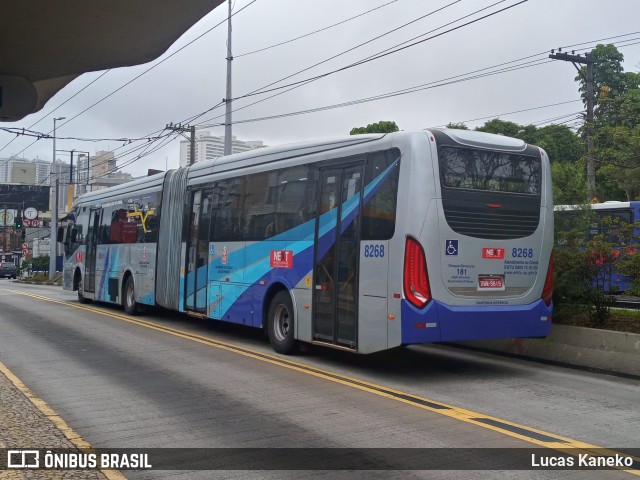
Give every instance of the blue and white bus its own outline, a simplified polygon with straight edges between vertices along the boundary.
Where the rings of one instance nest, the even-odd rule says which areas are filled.
[[[59,236],[65,247],[64,288],[77,291],[80,302],[93,300],[121,304],[130,315],[141,305],[154,305],[198,316],[265,329],[274,350],[289,354],[299,342],[310,342],[366,354],[408,344],[494,338],[547,336],[551,327],[553,212],[550,167],[545,151],[516,139],[465,130],[431,129],[423,131],[359,136],[261,149],[203,162],[78,197]]]
[[[632,225],[640,220],[640,201],[606,201],[608,202],[582,205],[555,205],[558,232],[568,232],[576,229],[585,232],[585,238],[590,239],[597,235],[602,235],[606,241],[613,245],[614,255],[619,256],[620,248],[624,246],[619,236],[619,228],[623,225]],[[630,286],[627,278],[614,269],[602,269],[595,283],[599,285],[605,292],[614,293],[624,293]],[[636,235],[640,234],[637,230]]]

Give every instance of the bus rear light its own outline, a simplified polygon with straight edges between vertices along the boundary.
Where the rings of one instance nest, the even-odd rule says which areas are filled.
[[[406,242],[404,266],[404,277],[403,281],[405,298],[413,305],[419,308],[423,308],[431,299],[431,295],[425,255],[422,247],[415,239],[408,237]]]
[[[553,261],[553,251],[549,261],[549,264],[545,281],[542,294],[542,298],[547,306],[551,305],[553,293],[553,270],[554,266]]]

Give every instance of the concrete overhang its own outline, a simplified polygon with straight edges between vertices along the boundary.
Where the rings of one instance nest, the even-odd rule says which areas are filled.
[[[96,1],[78,0],[15,0],[2,2],[2,13],[0,23],[0,121],[16,121],[41,109],[54,94],[82,73],[145,63],[155,59],[167,50],[171,44],[200,19],[224,1],[222,0],[100,0]]]

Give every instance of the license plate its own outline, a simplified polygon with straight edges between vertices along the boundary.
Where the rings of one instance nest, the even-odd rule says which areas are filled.
[[[478,276],[478,288],[481,289],[504,290],[504,278],[501,276]]]

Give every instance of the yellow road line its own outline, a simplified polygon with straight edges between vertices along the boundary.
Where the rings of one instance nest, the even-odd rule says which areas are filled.
[[[264,362],[296,371],[394,400],[487,429],[543,447],[548,448],[572,455],[580,453],[598,456],[607,455],[628,455],[588,443],[551,433],[538,429],[469,410],[397,390],[370,382],[325,370],[305,364],[223,341],[210,337],[162,325],[157,323],[128,316],[97,307],[79,304],[74,302],[58,300],[48,297],[17,290],[7,290],[7,291],[41,300],[91,312],[151,329],[238,354]],[[618,469],[639,477],[640,470],[624,468]],[[635,463],[640,460],[634,456]]]
[[[78,434],[43,400],[37,396],[4,364],[0,361],[0,373],[4,375],[38,410],[53,423],[56,428],[76,447],[80,449],[92,449],[91,445]],[[126,480],[126,477],[120,472],[116,470],[100,470],[108,480]]]

